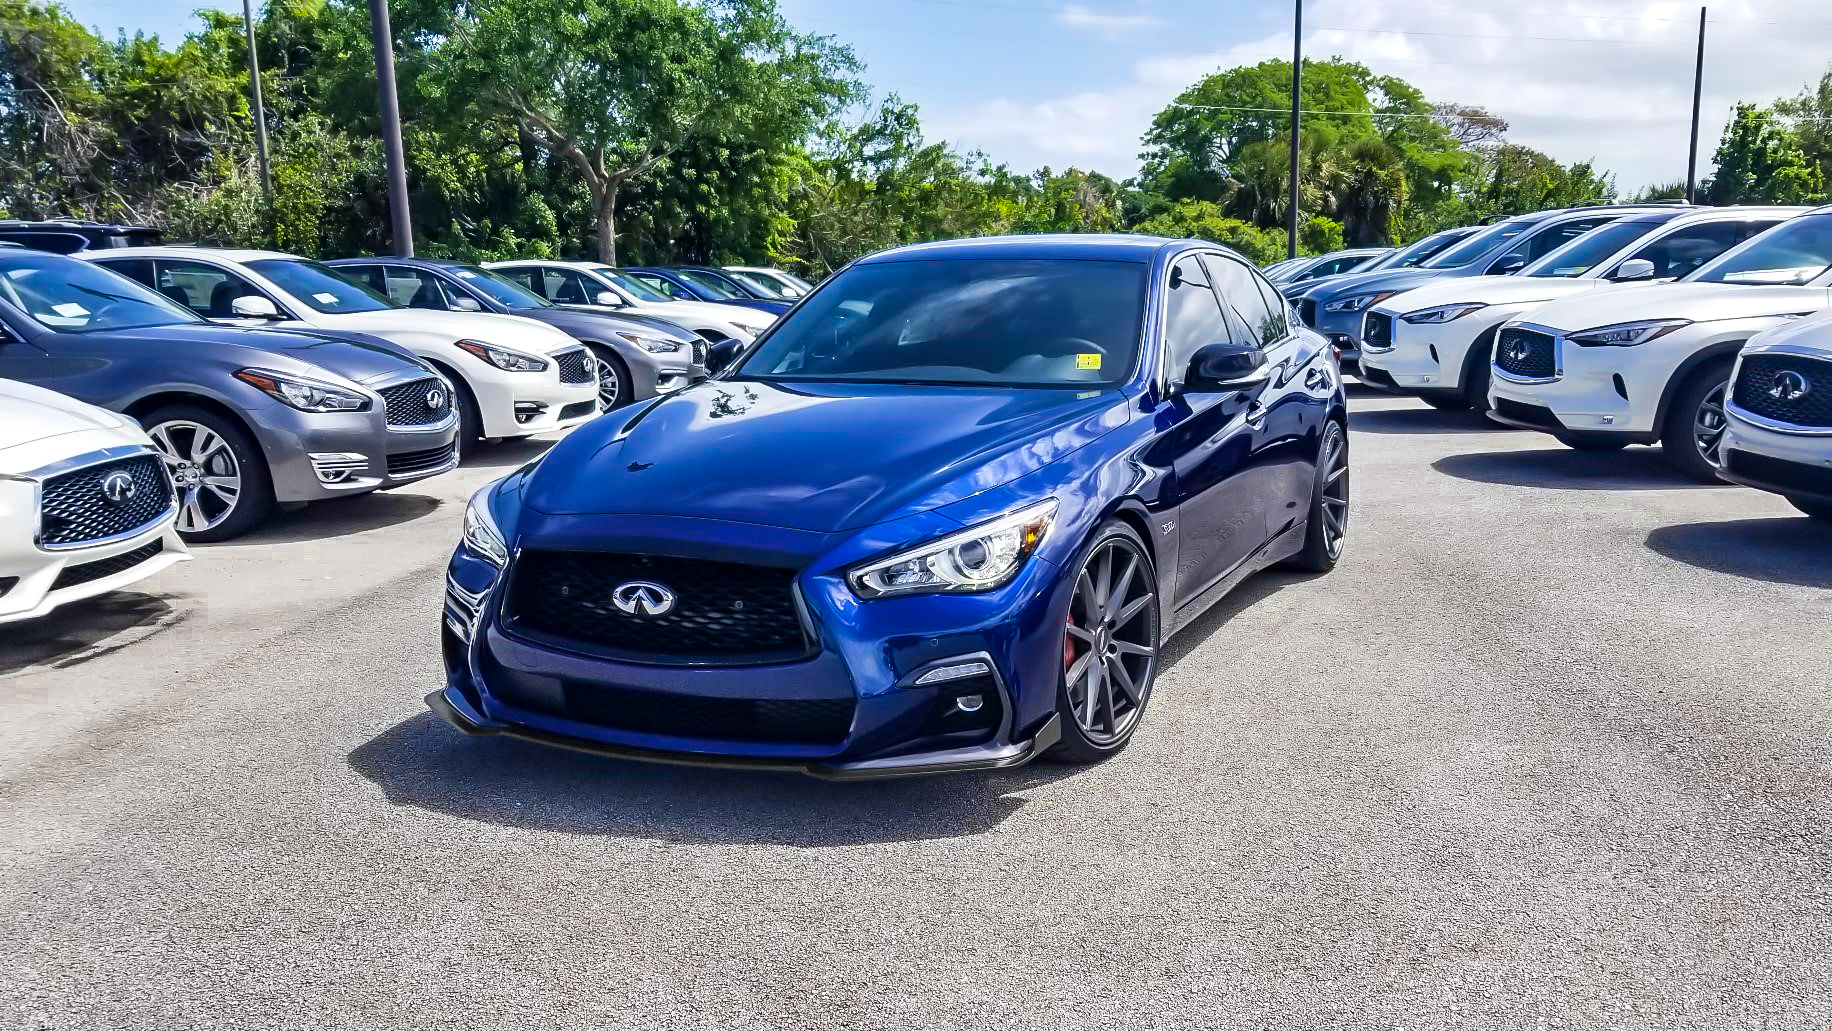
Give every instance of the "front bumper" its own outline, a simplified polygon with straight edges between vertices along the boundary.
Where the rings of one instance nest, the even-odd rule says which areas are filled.
[[[1630,347],[1588,347],[1571,344],[1562,331],[1526,323],[1512,324],[1553,337],[1554,372],[1548,377],[1522,378],[1491,362],[1490,409],[1503,410],[1495,419],[1513,426],[1505,410],[1518,405],[1548,411],[1559,426],[1570,435],[1608,437],[1646,444],[1658,440],[1658,417],[1662,394],[1683,361],[1698,348],[1683,330],[1652,344]],[[1527,426],[1554,432],[1548,426]]]
[[[312,502],[397,487],[449,471],[458,465],[456,440],[460,425],[454,413],[436,423],[412,427],[388,426],[384,411],[341,413],[303,413],[277,403],[250,416],[249,423],[254,427],[271,472],[276,500],[285,503]]]
[[[599,414],[597,381],[571,385],[560,381],[557,363],[542,372],[507,372],[493,368],[467,371],[467,381],[477,402],[484,436],[490,438],[517,437],[566,430],[595,418]]]
[[[133,537],[102,546],[44,553],[26,542],[0,542],[0,624],[40,617],[63,605],[126,588],[192,557],[168,518]]]
[[[1379,370],[1389,387],[1401,393],[1413,394],[1462,389],[1463,374],[1478,339],[1491,340],[1489,332],[1529,306],[1494,305],[1447,323],[1421,325],[1405,322],[1401,313],[1387,309],[1376,309],[1392,317],[1391,346],[1379,349],[1363,348],[1362,368]],[[1490,361],[1492,356],[1486,355],[1477,360]]]
[[[1731,482],[1792,498],[1801,498],[1832,504],[1832,432],[1807,430],[1784,432],[1758,425],[1733,403],[1726,406],[1727,423],[1721,446],[1720,476]]]

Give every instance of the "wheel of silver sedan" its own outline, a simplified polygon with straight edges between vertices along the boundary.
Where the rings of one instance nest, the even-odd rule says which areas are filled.
[[[1726,384],[1721,384],[1706,394],[1698,408],[1694,421],[1694,439],[1700,455],[1710,466],[1717,466],[1722,439],[1727,423],[1724,407],[1726,390]]]
[[[1322,463],[1325,471],[1321,489],[1321,507],[1325,548],[1332,559],[1339,558],[1343,550],[1349,518],[1349,473],[1346,444],[1339,432],[1326,436],[1326,446]]]
[[[192,534],[214,529],[232,517],[242,499],[244,483],[242,469],[233,449],[225,438],[209,427],[189,420],[174,420],[155,424],[147,432],[164,459],[178,494],[179,506],[177,525],[180,532]]]
[[[1154,577],[1149,563],[1134,542],[1116,535],[1103,540],[1089,556],[1077,578],[1064,637],[1065,686],[1068,704],[1082,736],[1096,746],[1110,745],[1127,738],[1144,709],[1154,677],[1158,632]]]

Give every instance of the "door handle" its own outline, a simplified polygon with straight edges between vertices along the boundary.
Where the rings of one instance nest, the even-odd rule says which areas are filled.
[[[1267,414],[1267,409],[1257,400],[1250,403],[1243,420],[1251,427],[1257,430],[1263,428]]]
[[[1305,386],[1312,390],[1325,388],[1329,386],[1330,382],[1328,374],[1322,370],[1312,367],[1307,371],[1305,379]]]

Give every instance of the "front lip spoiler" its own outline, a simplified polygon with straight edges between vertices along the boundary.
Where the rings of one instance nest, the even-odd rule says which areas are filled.
[[[1053,714],[1029,742],[1007,745],[992,745],[927,754],[837,764],[672,752],[607,744],[500,722],[477,712],[462,695],[449,687],[429,693],[425,698],[427,706],[444,721],[468,736],[504,735],[546,745],[622,759],[678,765],[801,773],[829,781],[855,781],[1013,768],[1024,765],[1061,740],[1060,714]]]

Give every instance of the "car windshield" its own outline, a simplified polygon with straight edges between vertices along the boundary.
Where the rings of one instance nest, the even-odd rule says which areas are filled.
[[[782,320],[742,365],[741,374],[772,379],[1060,387],[1118,384],[1130,377],[1138,352],[1147,268],[1143,263],[1049,259],[987,259],[876,262],[854,265],[825,284]]]
[[[738,270],[728,270],[728,274],[764,296],[770,298],[793,300],[799,297],[800,293],[786,284],[766,275]]]
[[[529,290],[495,273],[477,266],[452,266],[449,271],[471,288],[485,294],[508,308],[520,310],[530,310],[554,307],[550,302]]]
[[[1404,247],[1389,252],[1372,263],[1356,270],[1361,272],[1393,268],[1412,268],[1428,260],[1454,244],[1464,237],[1453,231],[1431,235]]]
[[[288,258],[284,259],[260,259],[246,262],[248,268],[264,276],[303,304],[321,313],[334,314],[387,310],[400,307],[384,296],[339,274],[333,269],[314,261]]]
[[[672,270],[674,275],[698,287],[708,294],[720,299],[746,299],[744,295],[716,276],[694,270],[677,270]]]
[[[1294,274],[1301,265],[1310,259],[1302,258],[1289,258],[1266,267],[1262,271],[1266,278],[1273,283],[1284,282],[1290,274]]]
[[[1792,219],[1752,239],[1746,244],[1699,268],[1683,281],[1753,285],[1804,285],[1832,268],[1832,213]]]
[[[1603,226],[1578,237],[1522,270],[1519,275],[1527,277],[1550,278],[1570,278],[1582,275],[1616,252],[1658,229],[1660,224],[1637,222],[1618,222]]]
[[[28,250],[0,249],[0,296],[46,328],[61,333],[81,333],[195,324],[204,320],[168,298],[127,277],[88,262]]]
[[[1501,243],[1513,239],[1529,229],[1534,223],[1518,220],[1509,220],[1489,227],[1467,238],[1457,245],[1422,263],[1419,267],[1430,269],[1449,269],[1469,264],[1486,254]]]
[[[639,302],[649,303],[668,302],[672,300],[668,295],[640,280],[610,266],[591,266],[592,273],[598,277],[611,283]]]

